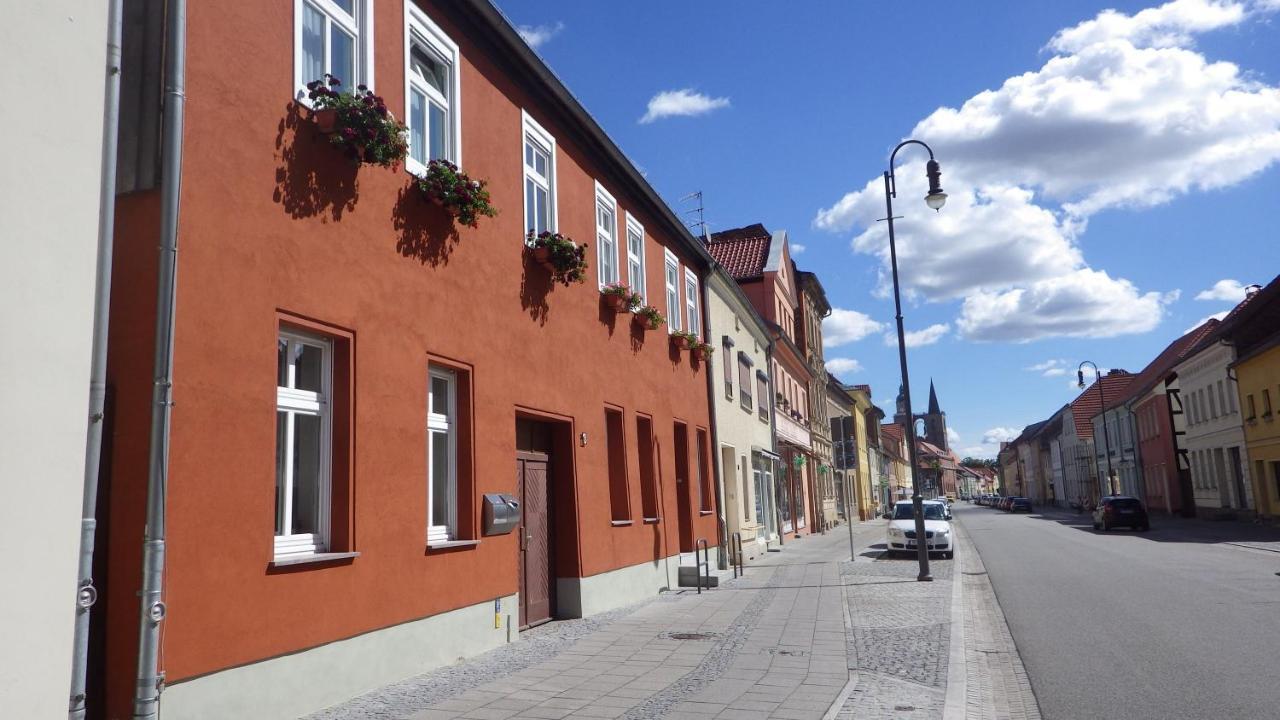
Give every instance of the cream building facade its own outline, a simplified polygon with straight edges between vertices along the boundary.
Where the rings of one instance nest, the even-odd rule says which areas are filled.
[[[1181,387],[1182,418],[1186,421],[1183,443],[1191,472],[1193,492],[1197,515],[1211,517],[1256,509],[1250,477],[1244,429],[1238,398],[1238,387],[1229,366],[1236,360],[1233,346],[1220,341],[1214,341],[1193,354],[1174,368]]]
[[[775,482],[777,457],[773,443],[772,382],[769,376],[771,344],[769,330],[733,278],[717,265],[707,279],[707,305],[711,332],[708,339],[716,348],[710,359],[713,389],[715,426],[724,501],[724,524],[729,537],[740,532],[745,557],[752,558],[765,551],[768,545],[778,543],[778,520]]]

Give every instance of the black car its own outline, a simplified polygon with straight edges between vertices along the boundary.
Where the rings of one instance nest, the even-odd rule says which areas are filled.
[[[1113,527],[1126,526],[1138,531],[1146,531],[1150,529],[1149,518],[1146,509],[1139,499],[1128,496],[1113,495],[1102,498],[1093,512],[1093,528],[1097,530],[1108,531]]]
[[[1011,499],[1008,509],[1010,513],[1025,512],[1029,513],[1033,511],[1032,503],[1030,499],[1025,497],[1015,497]]]

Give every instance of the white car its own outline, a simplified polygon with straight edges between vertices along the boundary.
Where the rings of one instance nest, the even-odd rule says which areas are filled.
[[[927,548],[931,553],[940,553],[949,559],[954,558],[954,535],[950,520],[950,514],[945,503],[941,501],[924,501],[921,506],[924,513]],[[886,545],[889,555],[899,552],[916,552],[917,544],[913,505],[911,501],[900,501],[894,505],[892,512],[885,515],[889,522],[887,530]]]

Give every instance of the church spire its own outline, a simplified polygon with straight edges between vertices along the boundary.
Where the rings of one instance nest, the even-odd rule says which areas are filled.
[[[932,379],[931,378],[928,412],[931,414],[940,414],[941,412],[939,403],[937,399],[936,393]]]

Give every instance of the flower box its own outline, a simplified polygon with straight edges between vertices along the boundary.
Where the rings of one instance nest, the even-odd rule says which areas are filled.
[[[344,150],[354,162],[374,164],[390,168],[398,167],[408,153],[407,126],[399,122],[388,109],[383,98],[373,94],[366,86],[360,85],[352,92],[341,91],[341,80],[327,73],[323,79],[307,83],[308,96],[313,108],[313,117],[320,131],[329,135],[329,142]]]
[[[632,320],[643,329],[652,330],[657,330],[666,321],[662,313],[652,306],[644,306],[637,310]]]
[[[331,134],[335,132],[337,119],[337,111],[334,109],[320,109],[312,111],[312,118],[320,132],[326,134]]]
[[[586,255],[587,244],[578,245],[571,239],[558,233],[544,232],[536,234],[531,230],[526,236],[525,244],[532,254],[534,261],[548,270],[553,280],[566,286],[575,283],[581,283],[585,281],[587,266]]]
[[[498,211],[492,206],[485,181],[472,179],[450,161],[437,158],[428,163],[424,174],[414,181],[420,192],[431,202],[449,212],[452,217],[465,225],[476,228],[480,216],[495,217]]]

